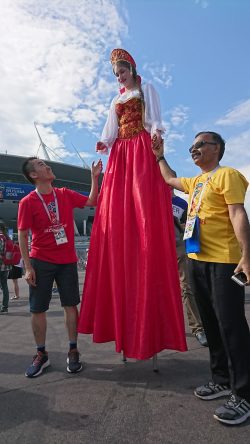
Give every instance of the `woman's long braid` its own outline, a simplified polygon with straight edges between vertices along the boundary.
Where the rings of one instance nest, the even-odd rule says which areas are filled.
[[[133,77],[139,90],[142,104],[142,116],[143,126],[145,122],[145,105],[144,94],[141,85],[141,79],[139,75],[138,75],[135,67],[131,65],[130,64],[130,68],[132,71]]]
[[[133,77],[139,90],[143,104],[144,107],[144,95],[141,85],[141,80],[140,76],[138,76],[136,69],[134,66],[130,65],[130,69],[132,72]]]

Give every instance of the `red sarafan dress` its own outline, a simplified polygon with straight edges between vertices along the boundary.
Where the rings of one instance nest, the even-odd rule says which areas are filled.
[[[163,180],[151,146],[151,135],[145,128],[143,121],[144,112],[140,95],[133,92],[127,100],[114,100],[108,121],[117,119],[117,135],[113,144],[104,177],[92,230],[84,288],[78,328],[80,333],[93,334],[93,341],[99,343],[114,341],[117,353],[123,351],[128,358],[147,359],[164,349],[186,351],[186,343],[176,255],[175,239],[170,189]]]

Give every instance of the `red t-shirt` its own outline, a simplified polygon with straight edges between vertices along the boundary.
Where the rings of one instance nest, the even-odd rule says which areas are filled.
[[[64,188],[54,188],[58,202],[59,218],[59,222],[63,225],[68,241],[68,243],[57,245],[54,234],[49,228],[52,224],[41,200],[35,191],[31,192],[20,201],[18,213],[18,230],[31,230],[32,234],[32,241],[30,257],[36,258],[45,261],[58,264],[72,263],[77,262],[77,256],[75,251],[74,238],[74,227],[73,208],[84,208],[88,198],[74,191]],[[55,213],[55,202],[53,192],[49,194],[41,194],[44,200],[50,213]]]

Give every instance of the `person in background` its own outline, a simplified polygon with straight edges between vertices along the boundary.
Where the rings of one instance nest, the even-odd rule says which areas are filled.
[[[8,279],[8,275],[10,268],[10,266],[4,264],[3,260],[3,256],[5,251],[6,239],[7,241],[8,235],[7,230],[5,224],[2,222],[0,222],[0,286],[2,290],[3,296],[2,305],[0,310],[0,314],[8,314],[9,296],[9,292],[7,280]]]
[[[178,179],[164,157],[164,149],[163,144],[154,152],[164,179],[170,186],[184,192],[189,195],[189,206],[185,232],[190,282],[195,296],[207,338],[210,355],[210,367],[212,375],[211,381],[195,389],[194,395],[203,400],[211,400],[230,395],[225,404],[215,410],[214,418],[223,423],[235,425],[245,422],[250,415],[250,333],[244,310],[245,297],[244,286],[240,286],[231,278],[235,273],[243,272],[245,279],[245,285],[250,285],[250,227],[246,211],[244,207],[245,196],[248,185],[246,178],[236,169],[219,165],[225,150],[225,141],[218,133],[211,131],[202,131],[197,134],[189,151],[194,162],[200,169],[199,175],[191,178],[183,177]]]
[[[58,288],[55,280],[54,280],[52,288],[52,294],[54,294],[58,293]]]
[[[152,151],[152,145],[156,146],[161,143],[164,129],[162,125],[159,98],[153,86],[149,84],[143,84],[137,74],[135,61],[129,53],[123,49],[114,49],[111,54],[112,70],[120,85],[120,92],[112,101],[105,127],[96,148],[98,152],[104,153],[111,150],[103,181],[92,230],[78,329],[79,332],[93,334],[93,341],[101,343],[115,340],[116,352],[123,352],[124,356],[141,360],[150,358],[163,349],[186,350],[186,342],[176,256],[174,229],[170,189],[163,181]]]
[[[188,203],[179,196],[175,195],[174,190],[172,190],[172,205],[174,218],[176,241],[178,268],[183,302],[186,308],[189,327],[192,333],[202,346],[207,346],[207,340],[200,316],[197,304],[189,283],[188,274],[187,257],[185,249],[185,244],[183,240],[184,230],[187,214]]]
[[[32,327],[37,349],[37,352],[31,364],[26,370],[25,375],[31,378],[39,376],[50,364],[45,342],[47,325],[46,320],[46,312],[49,308],[52,292],[53,280],[57,282],[61,304],[64,308],[65,322],[69,339],[69,350],[67,360],[67,372],[74,373],[81,371],[82,367],[77,346],[77,331],[78,311],[77,306],[80,301],[78,280],[77,263],[74,241],[74,228],[73,209],[96,205],[98,193],[98,177],[102,170],[102,163],[99,159],[96,165],[92,162],[91,174],[92,184],[90,193],[88,197],[66,188],[56,188],[52,186],[55,176],[51,168],[43,160],[33,157],[25,160],[22,169],[24,176],[37,188],[20,201],[18,213],[18,228],[19,244],[25,267],[25,278],[29,286],[30,306]],[[28,248],[28,234],[30,229],[32,233],[32,240],[30,254]]]
[[[12,279],[14,290],[14,296],[9,299],[19,299],[20,295],[18,279],[22,278],[23,272],[23,260],[21,257],[19,264],[15,265],[12,265],[8,275],[8,279]]]

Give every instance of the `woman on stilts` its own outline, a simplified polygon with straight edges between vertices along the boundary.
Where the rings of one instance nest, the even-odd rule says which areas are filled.
[[[80,333],[93,334],[93,341],[99,343],[115,341],[116,352],[123,352],[127,358],[147,359],[164,349],[186,351],[186,343],[176,255],[174,230],[170,189],[163,180],[152,150],[161,144],[164,129],[162,125],[159,97],[151,84],[142,84],[136,70],[136,63],[130,54],[122,49],[114,49],[111,54],[112,69],[120,85],[120,94],[114,98],[111,104],[107,121],[100,140],[97,144],[96,151],[103,153],[111,150],[103,181],[92,231],[83,295],[78,327]]]

